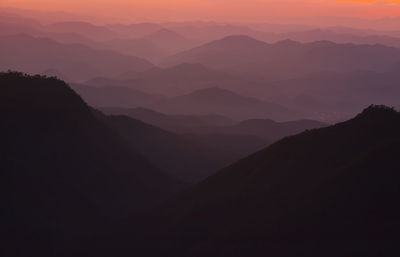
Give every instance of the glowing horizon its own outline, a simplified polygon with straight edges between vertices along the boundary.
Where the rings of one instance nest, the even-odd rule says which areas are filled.
[[[290,18],[320,16],[353,17],[372,19],[380,18],[388,16],[391,17],[400,16],[400,0],[379,1],[369,0],[252,0],[148,0],[144,1],[116,0],[0,0],[0,7],[29,9],[43,11],[60,11],[83,15],[107,17],[111,17],[128,20],[152,20],[157,21],[162,20],[167,21],[190,20],[235,21],[245,21],[249,22],[266,20],[271,17],[286,17]]]

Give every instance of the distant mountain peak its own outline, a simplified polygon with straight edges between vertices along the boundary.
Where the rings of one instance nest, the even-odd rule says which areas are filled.
[[[147,36],[146,38],[151,39],[161,39],[159,38],[166,39],[175,39],[186,40],[183,36],[171,30],[164,28],[162,28]]]
[[[294,46],[301,45],[301,43],[290,39],[287,39],[279,41],[274,45],[285,46]]]
[[[223,42],[240,43],[247,44],[251,43],[252,44],[256,43],[260,44],[267,45],[267,43],[253,38],[249,36],[245,35],[231,35],[216,41]]]
[[[210,87],[208,88],[200,89],[193,92],[189,95],[201,95],[208,96],[206,95],[221,96],[237,96],[237,94],[229,90],[218,87]]]

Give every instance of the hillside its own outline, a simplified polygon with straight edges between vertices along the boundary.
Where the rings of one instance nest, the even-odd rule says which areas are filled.
[[[400,163],[397,157],[400,153],[400,113],[384,106],[371,106],[351,120],[325,128],[308,131],[282,140],[261,151],[242,160],[228,167],[201,183],[184,192],[153,214],[141,228],[141,237],[123,231],[132,231],[129,224],[136,224],[134,220],[112,230],[115,236],[103,237],[91,250],[107,242],[108,247],[101,247],[101,252],[107,254],[109,249],[115,256],[126,256],[133,253],[140,253],[144,256],[319,256],[395,256],[399,253],[397,248],[400,210],[395,203],[398,196]]]
[[[43,256],[52,256],[59,255],[63,248],[72,243],[92,229],[153,206],[178,190],[182,185],[166,175],[138,154],[114,131],[94,116],[92,111],[80,97],[63,82],[57,79],[38,76],[31,77],[18,73],[0,73],[0,112],[2,119],[0,130],[1,147],[0,154],[2,163],[1,186],[2,217],[0,221],[2,229],[1,234],[7,243],[0,250],[2,256],[31,256],[32,253]]]

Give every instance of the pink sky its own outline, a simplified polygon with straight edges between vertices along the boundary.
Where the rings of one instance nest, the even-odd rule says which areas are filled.
[[[279,17],[342,16],[369,18],[373,19],[388,16],[400,16],[400,0],[385,1],[363,0],[243,0],[130,0],[0,0],[0,4],[4,7],[13,7],[46,11],[62,11],[94,16],[102,16],[117,17],[132,20],[139,20],[144,19],[157,21],[164,20],[203,20],[226,21],[268,21],[272,16]]]

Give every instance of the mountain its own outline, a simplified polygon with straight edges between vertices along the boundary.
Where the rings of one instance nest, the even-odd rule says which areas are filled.
[[[267,119],[256,119],[246,120],[239,122],[235,121],[224,116],[213,115],[205,116],[181,115],[169,115],[157,112],[149,109],[141,108],[127,109],[129,108],[101,108],[105,113],[115,115],[125,115],[152,125],[181,134],[194,134],[198,136],[203,135],[231,135],[254,136],[272,142],[283,138],[287,136],[294,135],[309,129],[321,128],[328,125],[319,121],[309,120],[299,120],[284,122],[278,122]]]
[[[163,99],[163,96],[154,94],[150,94],[137,90],[131,88],[115,86],[100,86],[102,87],[89,86],[81,84],[75,84],[69,84],[90,106],[97,107],[121,107],[130,108],[149,105],[159,101]]]
[[[257,151],[268,145],[269,141],[258,137],[246,135],[226,135],[222,134],[194,135],[179,135],[125,116],[111,116],[106,118],[107,123],[129,142],[131,143],[132,149],[139,153],[158,167],[171,176],[188,183],[197,183],[203,179],[211,175],[216,171],[249,154]]]
[[[288,109],[282,106],[275,104],[262,101],[255,98],[241,96],[231,91],[219,88],[207,88],[205,89],[198,90],[186,95],[171,98],[149,106],[150,109],[171,114],[202,115],[216,114],[226,116],[238,120],[258,118],[268,118],[280,121],[297,119],[303,115],[305,115]]]
[[[400,49],[379,45],[367,45],[337,44],[327,41],[323,41],[308,43],[299,43],[294,41],[286,40],[271,44],[256,40],[247,36],[230,36],[220,40],[214,41],[167,58],[162,65],[171,66],[182,63],[199,63],[212,68],[245,72],[254,72],[262,74],[265,77],[272,79],[279,79],[299,76],[313,72],[324,71],[335,71],[342,72],[358,70],[387,71],[400,60]]]
[[[39,74],[45,76],[50,77],[54,77],[64,81],[70,81],[70,79],[60,72],[58,70],[54,69],[48,69],[44,71]]]
[[[285,137],[294,135],[302,132],[307,130],[319,128],[327,126],[328,124],[313,120],[299,120],[284,122],[277,122],[273,120],[267,119],[252,119],[248,120],[245,120],[234,125],[228,126],[213,127],[203,128],[202,133],[210,133],[211,130],[213,133],[230,134],[251,135],[267,139],[273,142],[281,139]]]
[[[286,103],[289,108],[315,113],[315,117],[322,120],[336,119],[339,120],[347,119],[357,113],[359,109],[371,103],[376,104],[382,103],[389,106],[396,106],[400,95],[400,87],[398,86],[400,78],[396,69],[392,71],[381,73],[370,71],[336,72],[325,72],[313,73],[302,77],[271,82],[268,87],[256,87],[248,89],[250,95],[258,95],[267,99],[273,99],[278,103]]]
[[[63,82],[57,79],[38,76],[29,76],[18,73],[0,73],[0,112],[2,119],[0,130],[1,149],[0,156],[2,165],[1,180],[1,235],[5,243],[0,250],[2,256],[56,256],[90,231],[122,218],[151,207],[180,189],[183,185],[162,172],[134,151],[131,147],[119,134],[98,118],[80,97]]]
[[[169,55],[174,54],[181,51],[186,50],[192,47],[193,47],[193,43],[189,40],[184,37],[173,31],[168,29],[163,28],[159,30],[144,37],[144,39],[145,39],[155,44],[165,51]]]
[[[254,58],[267,58],[266,54],[269,46],[266,42],[259,41],[247,36],[229,36],[219,40],[215,40],[195,48],[177,54],[166,59],[164,62],[167,66],[177,65],[181,63],[199,63],[212,68],[224,68],[235,65],[240,62],[245,62],[253,59]],[[260,56],[256,56],[261,53],[263,54]]]
[[[85,82],[84,84],[102,86],[120,86],[134,88],[141,91],[169,96],[174,96],[191,93],[196,90],[213,87],[219,87],[240,92],[245,92],[249,90],[263,87],[266,84],[257,76],[214,70],[199,64],[189,64],[185,63],[179,65],[167,68],[163,68],[155,67],[142,72],[132,71],[124,72],[117,76],[111,78],[99,77]]]
[[[39,73],[47,69],[56,69],[72,80],[83,80],[95,77],[100,75],[112,76],[125,71],[135,70],[142,71],[152,67],[152,64],[145,60],[135,57],[120,54],[116,52],[96,50],[86,46],[77,44],[61,44],[55,41],[44,38],[37,38],[26,35],[16,35],[12,36],[6,36],[0,37],[0,45],[1,43],[0,53],[2,57],[0,61],[0,70],[20,70],[29,73]]]
[[[397,256],[399,252],[397,248],[400,210],[396,203],[399,196],[400,163],[397,157],[400,153],[400,113],[385,106],[371,106],[351,120],[325,128],[308,131],[282,140],[226,168],[199,184],[187,190],[147,217],[147,222],[141,221],[141,227],[133,219],[111,229],[112,233],[98,238],[89,248],[91,252],[99,246],[99,252],[106,256],[112,252],[114,256],[128,256],[134,254],[145,256],[319,256]],[[132,228],[139,229],[139,234],[132,233]]]
[[[203,128],[213,127],[217,127],[232,126],[237,122],[225,116],[217,115],[204,115],[200,116],[190,115],[169,115],[144,108],[114,108],[100,108],[100,110],[107,114],[114,115],[122,115],[127,116],[164,129],[178,133],[198,133],[203,130]]]
[[[153,23],[137,23],[135,24],[112,24],[106,25],[106,27],[113,31],[118,32],[121,37],[133,39],[138,39],[147,36],[156,32],[164,28],[161,25]]]
[[[91,39],[98,41],[106,40],[110,40],[118,37],[118,34],[107,28],[102,26],[97,26],[87,22],[73,21],[69,21],[65,22],[59,22],[48,25],[45,28],[46,30],[51,32],[66,33],[77,33],[85,36]]]
[[[277,40],[289,39],[294,40],[300,42],[309,42],[325,40],[341,44],[351,43],[356,44],[367,44],[372,45],[379,44],[391,47],[400,47],[400,38],[384,35],[369,34],[363,35],[352,34],[351,32],[343,33],[335,32],[335,29],[313,29],[313,30],[290,32],[276,35]]]
[[[135,38],[133,39],[129,37],[129,33],[110,39],[96,40],[89,36],[81,30],[62,31],[48,29],[47,27],[40,24],[35,24],[28,20],[27,21],[23,20],[18,22],[12,22],[5,20],[3,20],[0,15],[0,35],[5,36],[21,34],[27,34],[31,36],[38,37],[48,38],[58,42],[71,44],[72,43],[82,44],[98,50],[112,50],[123,54],[130,55],[157,62],[169,55],[163,49],[149,40],[142,38]]]
[[[120,52],[124,54],[131,55],[146,59],[153,62],[159,62],[164,58],[168,56],[168,53],[161,47],[154,43],[150,40],[146,39],[114,39],[102,43],[103,47],[104,48]]]
[[[39,23],[28,19],[24,19],[16,21],[3,20],[0,13],[0,36],[6,36],[22,34],[27,34],[31,36],[38,37],[48,38],[56,41],[60,43],[74,43],[83,44],[92,47],[97,47],[97,43],[89,38],[83,35],[79,34],[75,32],[53,32],[47,31],[45,27]]]
[[[260,30],[254,29],[247,26],[236,24],[224,24],[213,22],[171,22],[163,24],[163,26],[176,32],[195,42],[204,43],[209,42],[213,40],[217,40],[228,36],[235,35],[246,35],[251,37],[258,38],[264,36],[266,33]]]

